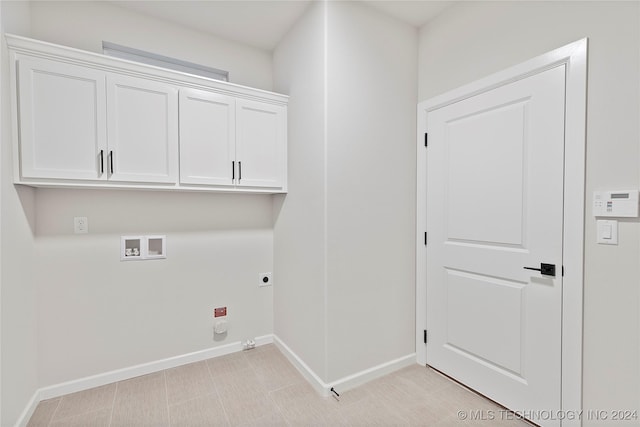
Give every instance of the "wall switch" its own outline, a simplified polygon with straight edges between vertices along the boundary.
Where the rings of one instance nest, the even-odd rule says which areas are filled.
[[[74,233],[77,234],[87,234],[88,232],[88,221],[87,217],[74,217]]]
[[[618,245],[618,220],[597,220],[597,244]]]
[[[270,286],[273,284],[272,281],[272,274],[273,273],[269,272],[267,273],[263,273],[259,275],[259,286],[262,287]]]

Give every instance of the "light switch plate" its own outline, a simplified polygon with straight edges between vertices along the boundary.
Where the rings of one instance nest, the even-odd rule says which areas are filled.
[[[597,220],[597,244],[614,245],[618,244],[618,220]]]

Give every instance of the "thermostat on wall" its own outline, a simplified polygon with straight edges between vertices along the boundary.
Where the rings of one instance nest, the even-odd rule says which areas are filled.
[[[593,215],[597,217],[638,217],[639,211],[639,190],[602,191],[595,191],[593,202]]]

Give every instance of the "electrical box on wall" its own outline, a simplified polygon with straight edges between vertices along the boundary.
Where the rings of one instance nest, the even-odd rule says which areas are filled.
[[[638,217],[639,211],[639,190],[635,189],[636,190],[595,191],[593,199],[593,215],[596,217]]]

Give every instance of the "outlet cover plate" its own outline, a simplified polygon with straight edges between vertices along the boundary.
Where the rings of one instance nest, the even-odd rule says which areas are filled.
[[[270,286],[273,284],[272,275],[271,271],[267,273],[263,273],[259,275],[259,287],[263,287]]]
[[[88,221],[87,217],[74,217],[74,233],[77,234],[87,234],[88,232]]]

